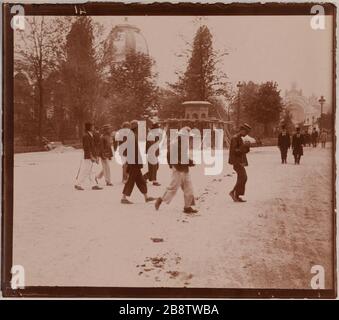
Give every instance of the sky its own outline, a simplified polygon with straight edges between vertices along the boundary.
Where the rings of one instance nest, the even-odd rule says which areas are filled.
[[[195,16],[129,16],[128,23],[138,26],[147,41],[150,55],[155,59],[159,84],[164,85],[168,82],[174,82],[176,78],[175,71],[185,69],[185,60],[177,58],[176,54],[180,54],[186,47],[185,41],[191,42],[200,23],[207,24],[213,36],[213,44],[215,48],[222,51],[226,50],[229,54],[223,58],[223,63],[219,66],[228,76],[229,80],[234,86],[239,81],[247,81],[262,82],[271,80],[276,81],[283,92],[291,87],[294,81],[307,97],[313,94],[317,96],[324,95],[329,103],[332,95],[332,17],[325,16],[325,30],[315,30],[311,28],[310,22],[311,16],[213,16],[201,17],[200,22]],[[125,17],[112,16],[92,17],[97,21],[103,24],[107,32],[115,25],[124,22]]]

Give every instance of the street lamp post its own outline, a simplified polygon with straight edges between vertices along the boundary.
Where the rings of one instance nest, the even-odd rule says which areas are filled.
[[[318,100],[321,106],[321,111],[319,125],[321,131],[322,128],[322,118],[323,110],[323,106],[326,100],[325,99],[322,95],[321,98]]]
[[[237,85],[238,91],[238,103],[237,118],[237,129],[239,129],[240,121],[241,103],[240,105],[240,90],[243,85],[240,81],[239,81]]]

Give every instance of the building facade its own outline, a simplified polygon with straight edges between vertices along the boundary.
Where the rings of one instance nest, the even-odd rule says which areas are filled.
[[[297,85],[293,82],[291,89],[286,91],[283,99],[285,107],[290,113],[292,117],[292,121],[295,126],[299,125],[303,125],[305,128],[311,130],[314,126],[319,130],[318,120],[321,114],[321,107],[319,102],[319,98],[314,95],[308,97],[304,96],[301,89],[297,89]],[[324,103],[323,113],[330,111],[329,104]]]

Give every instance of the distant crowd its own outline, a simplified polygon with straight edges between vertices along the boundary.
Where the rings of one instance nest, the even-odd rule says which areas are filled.
[[[326,143],[328,139],[328,134],[326,130],[322,129],[319,135],[317,128],[313,128],[311,135],[306,129],[302,134],[300,127],[297,127],[295,132],[292,137],[292,142],[290,136],[291,135],[287,132],[285,124],[283,125],[279,134],[278,139],[278,146],[280,150],[281,154],[281,158],[282,164],[287,164],[287,155],[288,151],[292,146],[292,153],[294,157],[294,164],[300,164],[301,156],[303,156],[303,147],[309,146],[310,147],[316,148],[319,142],[321,143],[321,147],[324,148],[326,147]]]

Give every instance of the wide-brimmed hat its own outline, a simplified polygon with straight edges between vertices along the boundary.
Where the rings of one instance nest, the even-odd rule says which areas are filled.
[[[126,121],[124,123],[123,121],[122,128],[130,128],[131,124],[130,126],[130,122]]]
[[[242,124],[240,127],[240,129],[243,129],[249,131],[252,129],[250,125],[246,123]]]

